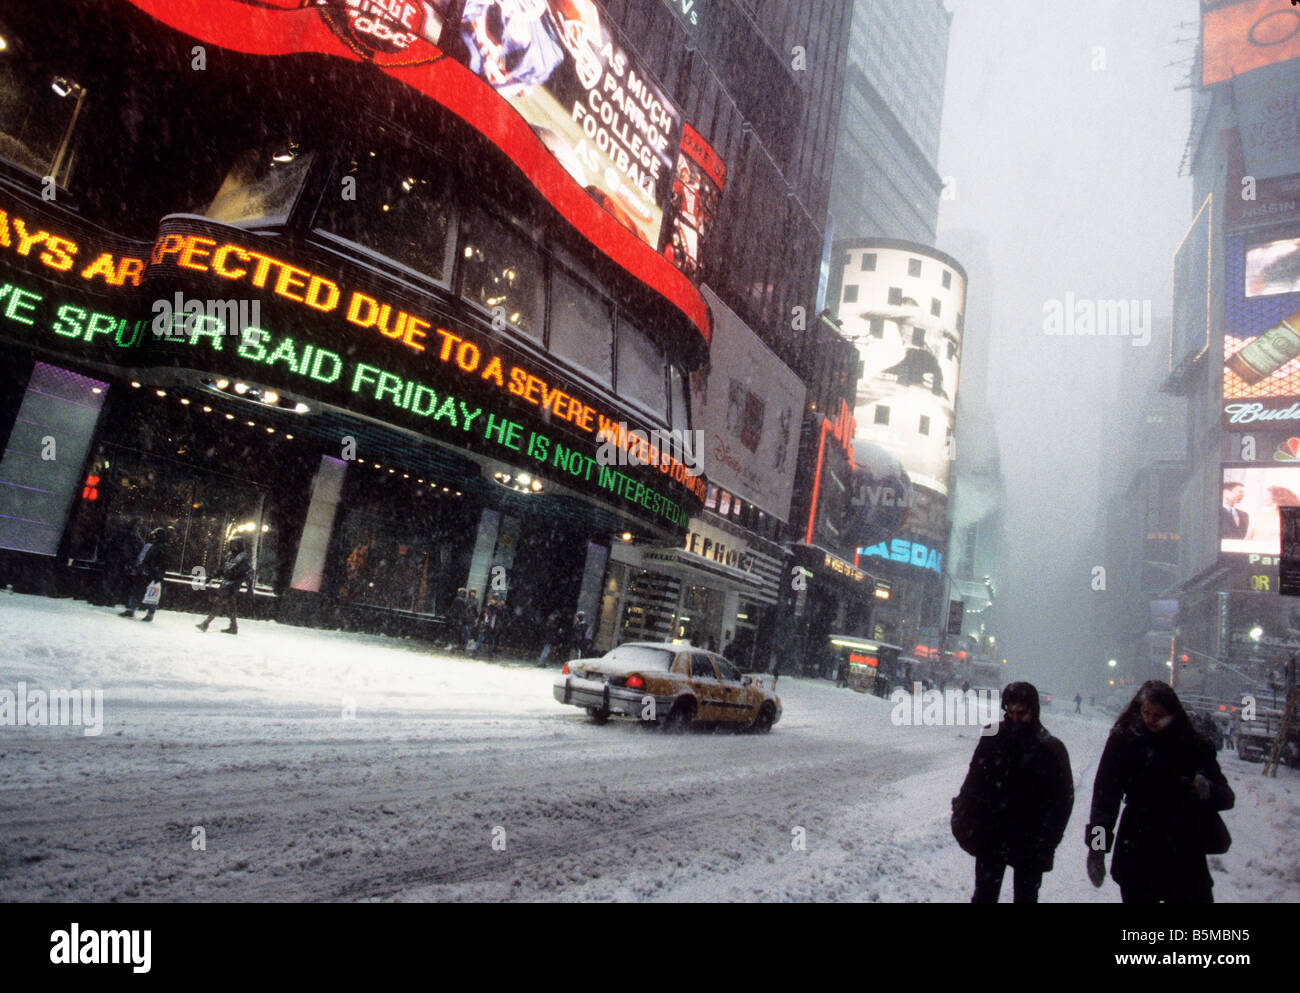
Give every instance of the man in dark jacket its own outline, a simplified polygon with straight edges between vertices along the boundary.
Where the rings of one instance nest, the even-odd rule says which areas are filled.
[[[954,802],[953,830],[964,850],[976,856],[974,903],[997,902],[1007,865],[1014,869],[1014,902],[1036,902],[1043,873],[1050,870],[1073,807],[1074,789],[1068,754],[1063,744],[1047,732],[1040,722],[1038,690],[1027,682],[1010,683],[1001,694],[1004,717],[995,734],[984,734],[977,746],[967,776]]]
[[[139,607],[149,585],[155,582],[161,583],[166,575],[168,534],[164,528],[159,527],[150,532],[148,540],[138,552],[134,565],[131,586],[127,600],[127,609],[118,616],[133,618],[135,610]],[[148,611],[142,621],[153,621],[157,607],[157,603],[146,605]]]
[[[219,614],[228,612],[230,623],[221,633],[237,634],[237,597],[243,585],[247,584],[251,591],[253,584],[252,560],[243,537],[231,538],[224,568],[220,576],[220,586],[214,594],[209,616],[195,627],[206,632],[212,620]]]

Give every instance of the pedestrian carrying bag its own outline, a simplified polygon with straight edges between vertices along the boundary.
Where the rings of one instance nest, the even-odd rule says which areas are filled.
[[[157,606],[160,601],[162,585],[161,582],[155,581],[148,584],[141,602],[145,606]]]
[[[977,803],[967,796],[960,795],[952,799],[952,814],[950,825],[954,837],[964,852],[977,857],[983,855],[989,847],[992,840],[988,823],[988,816],[983,804]]]
[[[1220,814],[1216,811],[1210,811],[1201,814],[1201,834],[1205,853],[1211,855],[1218,855],[1225,854],[1229,851],[1232,841],[1231,836]]]

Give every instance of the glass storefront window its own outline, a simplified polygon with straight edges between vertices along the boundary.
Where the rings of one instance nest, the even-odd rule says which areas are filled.
[[[288,140],[245,151],[237,158],[213,200],[202,213],[206,216],[222,223],[252,227],[281,225],[286,224],[315,154],[301,149],[297,143]]]
[[[328,183],[316,220],[318,230],[363,248],[448,286],[454,242],[455,216],[445,176],[429,166],[428,155],[392,145],[363,149],[344,161]]]
[[[32,49],[0,20],[0,35],[5,41],[0,53],[0,158],[42,178],[53,177],[58,186],[67,188],[76,157],[76,126],[88,94],[80,83],[34,63]]]
[[[662,351],[650,338],[625,319],[620,321],[618,340],[618,375],[617,390],[624,398],[635,401],[666,421],[668,414],[668,404],[665,371],[666,362]]]
[[[613,379],[612,356],[613,322],[611,309],[603,299],[557,267],[553,270],[550,325],[550,352],[588,372],[604,383],[611,384]]]
[[[166,528],[170,536],[166,559],[168,573],[192,578],[198,568],[209,578],[217,577],[224,562],[226,545],[232,537],[243,536],[254,558],[257,589],[273,590],[281,555],[279,517],[262,489],[243,480],[237,480],[105,442],[98,451],[91,472],[100,479],[95,506],[83,508],[71,535],[71,555],[83,561],[104,561],[109,542],[142,542],[153,528]]]
[[[545,270],[542,255],[530,241],[501,222],[478,212],[462,228],[460,292],[465,299],[501,319],[538,342],[542,342],[545,308]]]

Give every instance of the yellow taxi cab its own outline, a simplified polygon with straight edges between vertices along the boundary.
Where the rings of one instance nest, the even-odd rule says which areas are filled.
[[[585,708],[594,721],[603,723],[616,714],[656,723],[670,731],[682,731],[696,724],[722,726],[765,733],[781,718],[782,708],[779,698],[760,674],[743,674],[723,656],[688,644],[639,642],[622,644],[599,658],[584,658],[567,663],[553,685],[553,696],[561,703]]]

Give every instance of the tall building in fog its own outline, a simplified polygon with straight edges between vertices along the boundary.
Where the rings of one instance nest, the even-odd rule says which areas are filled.
[[[951,16],[941,0],[857,0],[854,8],[843,102],[831,190],[831,218],[834,240],[886,236],[934,246],[943,181],[937,168]]]

